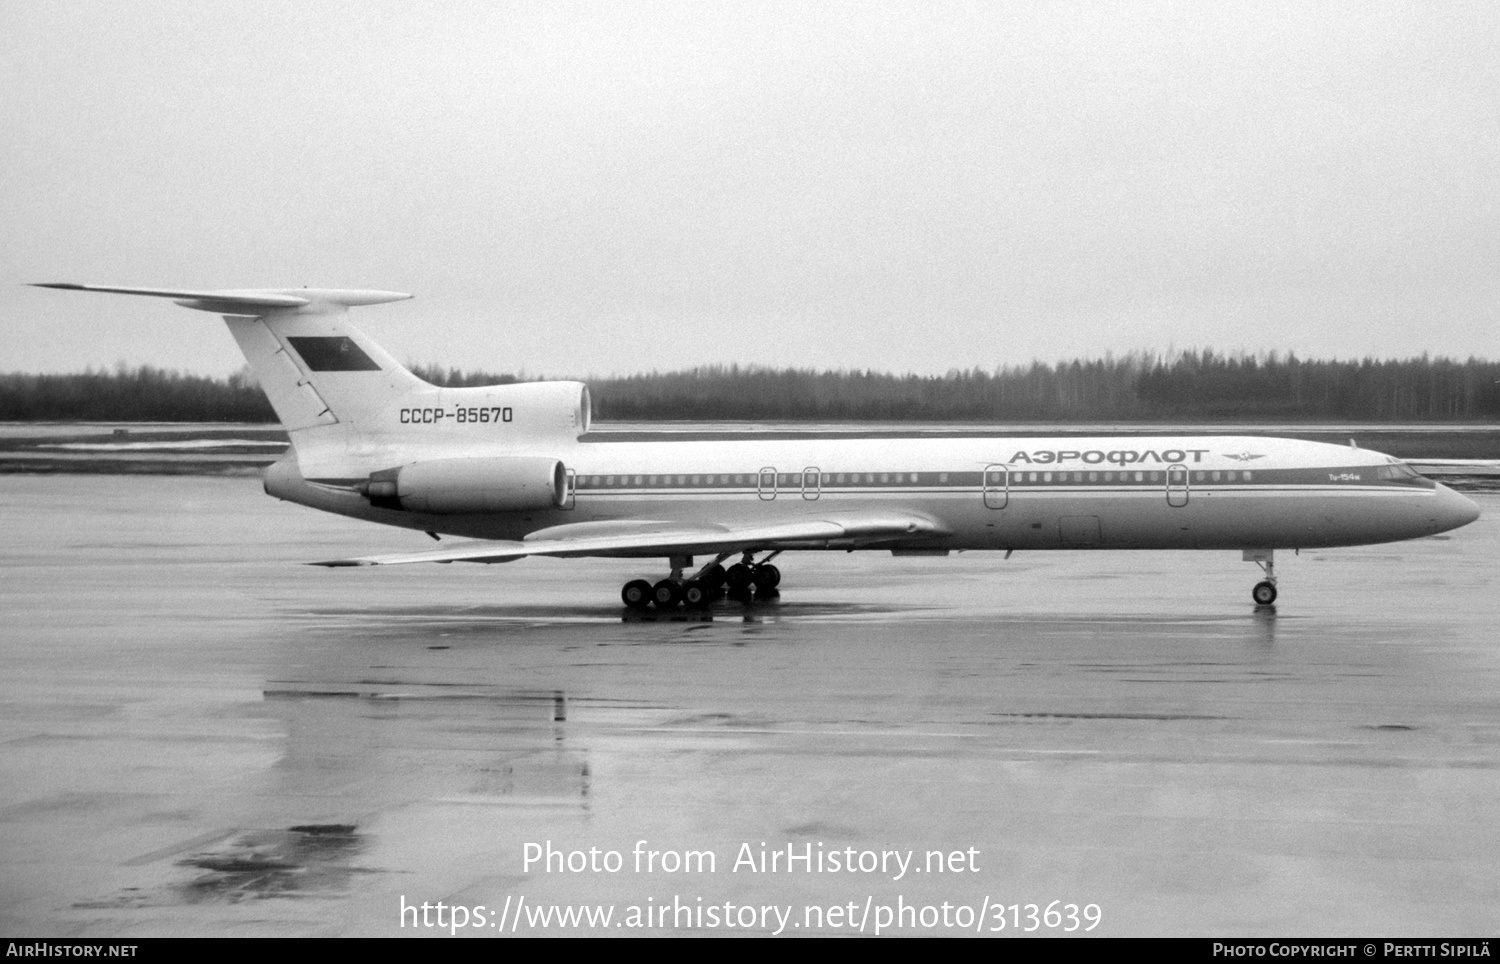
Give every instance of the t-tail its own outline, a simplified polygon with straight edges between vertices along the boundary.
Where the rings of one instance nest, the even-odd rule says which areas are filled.
[[[587,387],[578,382],[544,382],[470,388],[439,388],[419,379],[348,321],[348,308],[408,300],[409,294],[375,290],[294,288],[201,291],[49,283],[37,287],[163,297],[185,307],[221,314],[289,436],[302,474],[305,478],[355,478],[421,459],[469,442],[489,452],[525,450],[537,444],[575,438],[588,430],[589,400]]]

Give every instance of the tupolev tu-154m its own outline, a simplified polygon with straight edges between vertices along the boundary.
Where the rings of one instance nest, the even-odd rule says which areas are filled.
[[[940,555],[965,550],[1120,549],[1238,549],[1264,573],[1251,592],[1255,603],[1268,606],[1278,597],[1273,551],[1391,542],[1427,536],[1471,523],[1480,515],[1475,503],[1389,456],[1352,447],[1268,437],[833,438],[754,434],[734,438],[638,440],[591,432],[588,386],[566,380],[463,388],[438,388],[414,376],[347,320],[348,308],[408,299],[395,292],[338,289],[164,290],[57,283],[40,287],[152,296],[222,315],[290,437],[291,449],[264,473],[265,492],[275,497],[358,519],[476,540],[425,551],[333,560],[316,565],[357,566],[437,562],[507,562],[530,556],[666,559],[669,575],[626,582],[621,597],[630,608],[704,607],[721,595],[773,595],[781,577],[771,559],[790,550],[888,550],[895,554]]]

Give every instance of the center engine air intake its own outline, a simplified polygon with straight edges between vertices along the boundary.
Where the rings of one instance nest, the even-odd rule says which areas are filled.
[[[534,510],[564,506],[568,497],[566,469],[559,460],[541,457],[491,457],[427,461],[376,472],[355,488],[376,507],[437,514],[458,514]]]

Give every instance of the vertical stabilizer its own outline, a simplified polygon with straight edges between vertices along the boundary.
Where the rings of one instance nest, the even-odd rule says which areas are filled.
[[[382,291],[333,289],[263,289],[204,291],[97,286],[57,283],[38,287],[119,293],[169,298],[182,306],[221,314],[301,457],[323,462],[344,452],[353,437],[376,428],[381,414],[389,411],[400,398],[433,389],[402,366],[348,321],[348,307],[406,300],[411,295]]]
[[[347,320],[350,307],[406,300],[410,295],[385,291],[298,288],[203,291],[52,284],[39,287],[108,292],[168,298],[183,306],[222,315],[291,440],[297,465],[304,478],[345,480],[421,460],[502,452],[510,454],[540,446],[547,457],[588,430],[590,401],[587,386],[577,382],[554,382],[444,389],[417,378]]]
[[[292,433],[338,423],[355,432],[372,430],[378,415],[388,409],[395,399],[432,387],[418,379],[348,321],[346,307],[334,303],[287,309],[270,309],[259,315],[225,314],[225,321],[282,423]]]

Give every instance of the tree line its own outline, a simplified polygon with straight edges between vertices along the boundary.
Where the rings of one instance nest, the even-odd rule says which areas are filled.
[[[618,421],[693,420],[937,421],[1292,420],[1471,421],[1500,419],[1500,362],[1420,357],[1406,360],[1302,360],[1293,355],[1216,353],[1210,350],[1166,355],[1143,353],[1067,362],[952,371],[938,376],[853,370],[821,371],[750,366],[704,366],[682,371],[589,379],[597,419]],[[145,366],[59,375],[0,374],[0,420],[221,421],[274,422],[274,414],[247,370],[221,380]],[[437,366],[413,366],[413,373],[434,385],[459,387],[531,380],[528,376]]]

